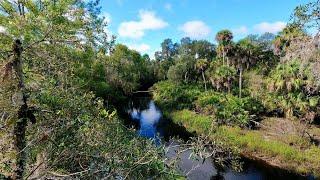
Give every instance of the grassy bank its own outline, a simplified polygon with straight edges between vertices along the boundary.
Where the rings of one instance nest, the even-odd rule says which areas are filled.
[[[213,127],[212,119],[210,116],[197,114],[196,112],[188,110],[181,110],[179,111],[175,111],[167,114],[174,122],[185,126],[188,131],[193,132],[195,131],[197,134],[208,135],[214,140],[218,139],[225,142],[229,146],[234,146],[240,149],[241,153],[246,156],[252,158],[257,158],[265,161],[269,164],[297,172],[303,174],[307,174],[311,173],[320,178],[320,148],[308,143],[303,143],[305,140],[294,135],[287,135],[285,139],[290,139],[291,143],[285,142],[281,139],[271,138],[267,138],[264,134],[263,130],[247,130],[236,127],[225,126]]]

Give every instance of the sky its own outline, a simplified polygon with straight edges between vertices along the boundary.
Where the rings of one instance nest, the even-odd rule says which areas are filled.
[[[112,34],[117,36],[117,43],[125,44],[130,48],[138,51],[143,54],[148,53],[150,57],[154,57],[154,52],[160,49],[160,45],[163,40],[170,37],[174,42],[179,42],[181,38],[186,37],[193,39],[204,39],[209,41],[215,43],[214,37],[219,30],[228,29],[233,32],[235,40],[239,40],[249,34],[261,34],[265,32],[277,33],[282,30],[290,19],[290,16],[296,6],[310,2],[310,0],[101,0],[102,10],[102,14],[109,23],[108,27],[108,31]]]

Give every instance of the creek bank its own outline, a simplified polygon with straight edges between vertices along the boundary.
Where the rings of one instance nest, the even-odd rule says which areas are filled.
[[[212,118],[208,116],[199,114],[189,110],[180,110],[182,111],[165,112],[166,116],[171,119],[173,122],[183,126],[190,132],[194,132],[200,135],[208,135],[213,140],[217,140],[223,141],[226,145],[238,148],[243,156],[247,158],[262,162],[268,165],[300,174],[306,176],[306,178],[311,179],[320,178],[320,148],[314,145],[305,143],[304,139],[291,135],[283,136],[282,139],[276,138],[272,135],[272,131],[256,130],[247,130],[236,127],[232,127],[226,126],[216,127],[214,133],[209,129],[212,125]],[[288,140],[288,142],[284,142],[284,138]]]
[[[206,123],[212,122],[209,117],[202,115],[195,116],[192,114],[188,118],[198,120],[189,127],[187,123],[183,126],[177,121],[171,121],[173,112],[170,113],[161,111],[152,100],[150,96],[147,97],[138,97],[129,102],[128,109],[126,109],[128,122],[126,125],[130,127],[134,127],[137,131],[137,135],[148,138],[154,139],[156,146],[160,143],[164,145],[168,151],[165,156],[168,158],[176,156],[176,151],[167,145],[171,143],[171,137],[179,137],[186,141],[191,137],[197,135],[195,132],[199,134],[200,130],[192,130],[191,127],[196,127],[196,129],[201,129],[208,133],[208,131]],[[213,159],[209,158],[204,160],[196,161],[189,160],[190,152],[186,152],[182,156],[179,165],[179,171],[189,179],[213,179],[220,178],[229,179],[248,179],[252,180],[261,179],[278,179],[282,178],[297,179],[314,179],[313,177],[301,176],[294,173],[283,170],[283,169],[271,166],[260,160],[249,160],[244,154],[244,166],[242,172],[236,172],[229,168],[228,167],[221,171],[215,167]],[[190,121],[185,121],[185,118],[183,114],[178,114],[177,118],[186,122],[192,122]],[[190,173],[184,174],[195,166],[199,166]],[[162,115],[158,120],[160,112]],[[178,141],[173,143],[179,143]],[[180,171],[180,167],[183,171]]]

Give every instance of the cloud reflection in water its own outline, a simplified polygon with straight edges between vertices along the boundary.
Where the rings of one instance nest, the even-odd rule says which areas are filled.
[[[139,120],[140,126],[138,133],[140,136],[150,138],[155,140],[156,144],[160,144],[160,140],[158,136],[157,135],[157,124],[162,116],[162,115],[160,111],[155,105],[154,101],[150,101],[150,102],[147,109],[141,111],[135,108],[134,108],[131,110],[129,112],[131,116],[132,120]]]

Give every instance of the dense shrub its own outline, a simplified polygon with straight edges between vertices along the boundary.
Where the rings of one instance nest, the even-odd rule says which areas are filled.
[[[214,115],[218,122],[225,124],[229,124],[246,125],[249,121],[251,115],[258,114],[262,112],[263,106],[256,100],[249,97],[242,98],[229,94],[212,91],[204,92],[200,90],[203,89],[193,85],[179,85],[174,83],[170,81],[163,81],[154,85],[152,89],[153,91],[153,97],[156,102],[163,108],[170,111],[174,110],[189,109],[194,109],[208,115]]]
[[[270,74],[269,78],[267,79],[266,84],[268,91],[267,96],[263,96],[263,101],[270,110],[275,109],[279,109],[285,113],[286,117],[299,116],[304,115],[311,111],[311,112],[315,112],[319,111],[317,107],[319,103],[319,86],[316,82],[315,78],[310,69],[311,68],[309,64],[302,64],[302,62],[297,60],[293,60],[291,61],[279,64]]]
[[[197,110],[202,111],[206,113],[214,113],[218,121],[219,122],[225,124],[234,124],[243,125],[247,124],[250,119],[250,115],[256,114],[261,112],[263,108],[262,105],[255,100],[251,98],[239,98],[235,96],[229,94],[214,92],[208,92],[200,95],[198,99],[195,103]]]
[[[173,82],[169,81],[163,81],[156,84],[152,87],[153,95],[153,97],[157,104],[161,106],[161,107],[169,110],[172,109],[176,109],[191,108],[193,107],[193,103],[202,92],[201,89],[203,89],[197,86],[193,85],[182,85],[184,84],[179,85]]]

